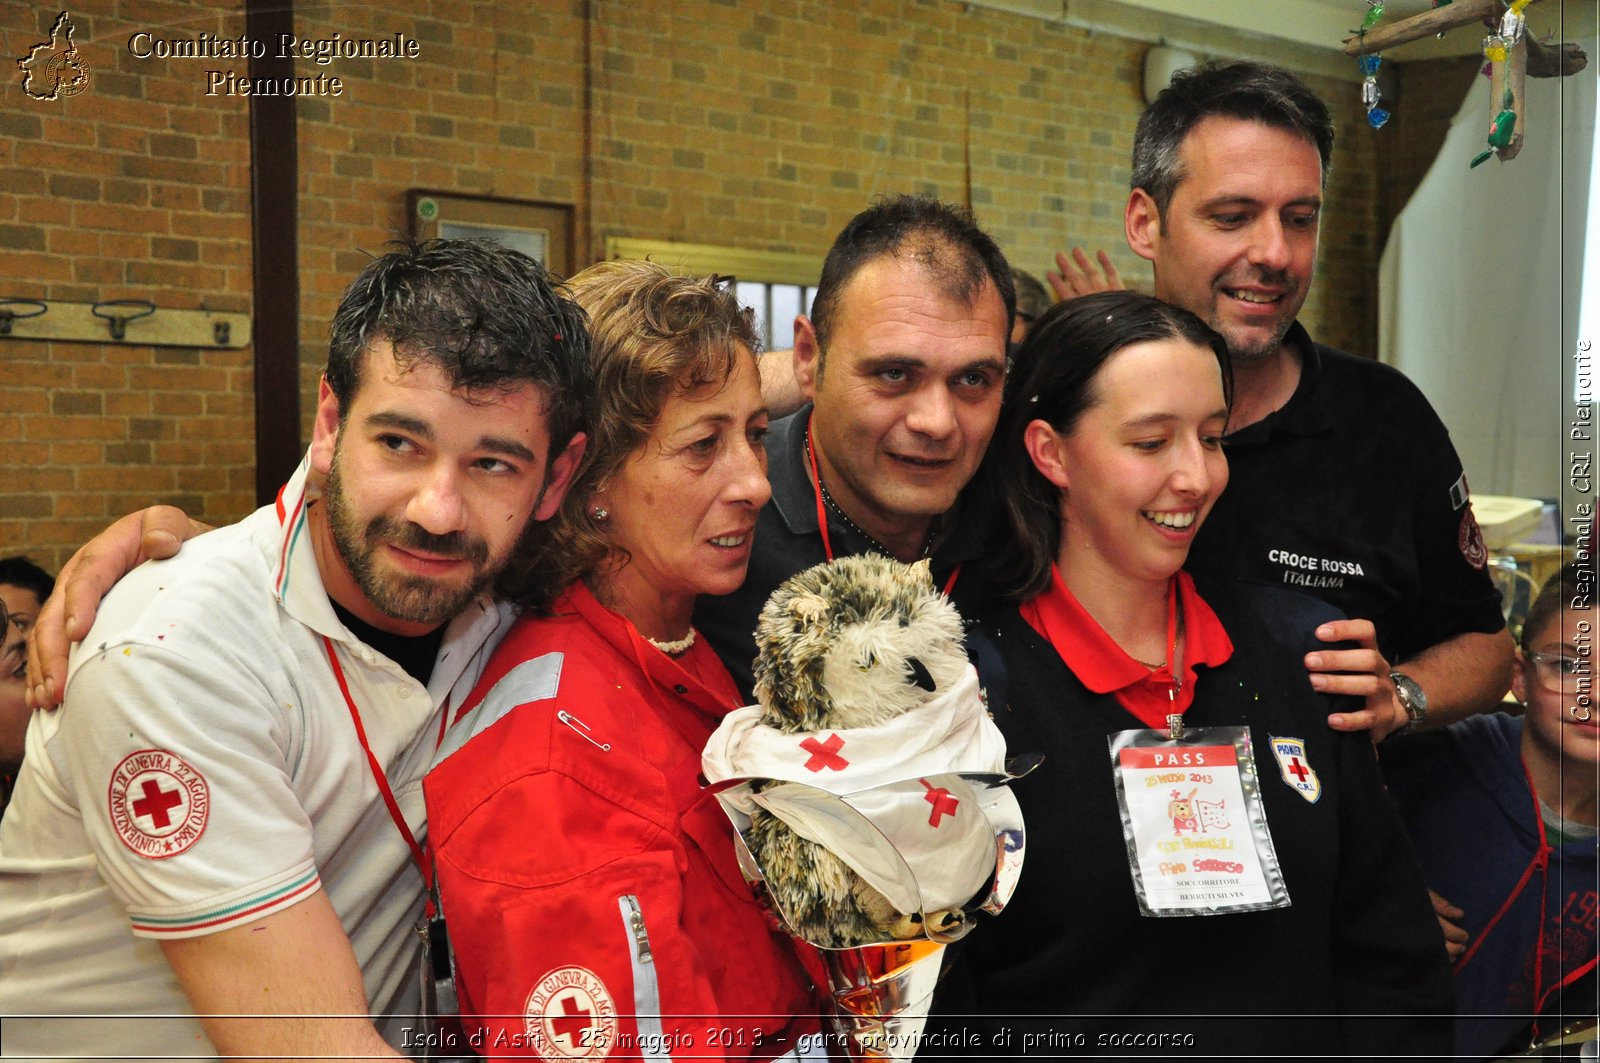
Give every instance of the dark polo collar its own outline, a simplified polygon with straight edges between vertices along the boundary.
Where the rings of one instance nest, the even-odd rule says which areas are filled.
[[[1301,436],[1312,436],[1332,431],[1335,409],[1326,402],[1319,402],[1318,390],[1323,380],[1322,358],[1319,346],[1313,342],[1305,328],[1296,320],[1285,335],[1284,342],[1294,349],[1300,361],[1300,375],[1295,391],[1284,405],[1260,421],[1227,435],[1224,443],[1230,447],[1264,444],[1276,431]]]
[[[806,435],[813,406],[808,403],[793,414],[774,422],[768,435],[769,475],[772,491],[771,502],[789,532],[796,535],[818,535],[817,502],[806,454]],[[957,506],[958,522],[933,554],[933,570],[938,573],[956,564],[982,557],[984,537],[991,522],[987,506],[982,504],[981,471],[963,492]],[[830,532],[839,553],[861,553],[868,548],[855,531],[843,527],[836,520],[830,522]]]

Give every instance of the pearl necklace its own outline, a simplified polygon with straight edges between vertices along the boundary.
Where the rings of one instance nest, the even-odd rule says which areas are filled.
[[[645,638],[651,645],[671,657],[677,657],[683,655],[694,645],[696,638],[696,631],[691,627],[687,636],[682,639],[674,641],[657,640],[652,638]]]

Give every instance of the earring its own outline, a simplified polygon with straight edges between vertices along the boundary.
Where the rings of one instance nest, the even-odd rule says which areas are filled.
[[[591,510],[591,516],[597,522],[606,522],[609,518],[609,513],[605,508],[598,506],[594,506]]]
[[[1582,706],[1574,705],[1569,707],[1569,714],[1575,721],[1582,722],[1589,722],[1592,716],[1591,709],[1587,706]]]

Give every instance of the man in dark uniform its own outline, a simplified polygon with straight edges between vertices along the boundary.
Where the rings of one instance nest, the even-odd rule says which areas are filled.
[[[964,496],[997,423],[1015,298],[1010,270],[994,241],[979,229],[968,212],[926,197],[894,196],[861,212],[843,229],[826,258],[810,317],[797,319],[793,374],[808,404],[773,425],[767,441],[772,500],[761,512],[746,582],[734,594],[700,600],[694,623],[710,640],[746,694],[750,694],[755,629],[761,606],[784,579],[830,558],[876,551],[908,562],[929,558],[934,579],[961,604],[962,566],[980,556],[983,534],[981,509]]]
[[[1315,344],[1296,319],[1311,284],[1333,128],[1325,105],[1294,76],[1271,66],[1232,61],[1181,72],[1142,116],[1136,132],[1125,226],[1130,248],[1154,264],[1156,296],[1200,315],[1228,340],[1236,387],[1226,446],[1231,478],[1190,554],[1189,567],[1292,587],[1323,598],[1358,620],[1323,627],[1323,639],[1360,641],[1364,649],[1311,654],[1312,683],[1320,690],[1365,695],[1392,683],[1390,709],[1333,715],[1329,723],[1344,731],[1369,728],[1376,740],[1425,718],[1431,727],[1495,706],[1509,686],[1511,648],[1459,460],[1440,421],[1418,389],[1392,368]]]

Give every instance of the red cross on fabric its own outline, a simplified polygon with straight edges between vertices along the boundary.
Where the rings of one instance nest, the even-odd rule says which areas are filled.
[[[1292,757],[1287,770],[1296,776],[1299,782],[1304,783],[1310,771],[1301,763],[1298,757]]]
[[[149,817],[154,827],[161,828],[169,826],[171,821],[168,811],[182,804],[181,792],[177,790],[163,791],[158,782],[152,779],[146,779],[142,785],[144,797],[133,802],[131,807],[136,817]]]
[[[557,1035],[566,1037],[571,1045],[579,1046],[584,1043],[581,1039],[582,1034],[592,1023],[592,1014],[580,1008],[575,994],[567,997],[561,1001],[563,1016],[550,1019],[551,1027]]]
[[[940,818],[945,815],[954,815],[960,801],[953,797],[947,789],[934,787],[924,779],[920,779],[926,790],[924,799],[932,805],[929,821],[929,825],[936,828],[940,826]]]
[[[848,761],[838,755],[838,751],[843,748],[844,742],[837,734],[831,734],[826,741],[820,742],[814,737],[808,737],[800,743],[800,748],[811,754],[804,766],[808,771],[819,772],[825,769],[842,770],[848,766]]]

